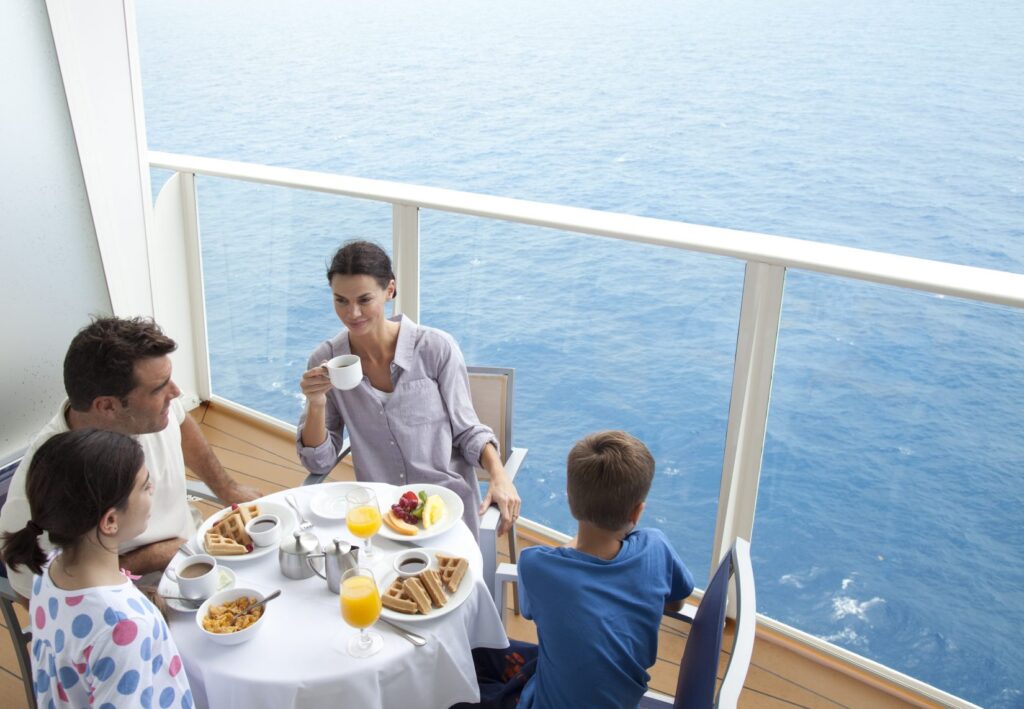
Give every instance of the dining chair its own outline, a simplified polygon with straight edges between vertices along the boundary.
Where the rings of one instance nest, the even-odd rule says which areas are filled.
[[[514,382],[514,369],[493,367],[468,366],[471,395],[475,411],[480,421],[494,431],[502,461],[510,480],[514,480],[529,450],[513,446]],[[497,567],[497,527],[501,518],[497,507],[492,506],[480,520],[480,547],[483,553],[484,578],[493,596],[497,601],[497,584],[495,578]],[[517,560],[516,529],[514,523],[507,535],[509,557],[513,565]],[[518,592],[513,588],[513,606],[515,614],[519,614]],[[482,469],[476,468],[479,481],[489,481],[489,474]]]
[[[18,663],[29,709],[37,708],[33,683],[33,674],[31,669],[30,650],[32,635],[29,628],[22,628],[15,610],[15,603],[19,603],[19,597],[11,586],[4,569],[4,575],[0,575],[0,609],[12,643]]]
[[[756,633],[756,594],[748,541],[738,537],[717,568],[697,607],[687,604],[681,612],[665,612],[666,616],[692,624],[679,668],[675,698],[651,691],[645,694],[639,705],[640,709],[734,709],[737,705],[751,659]],[[723,678],[716,694],[717,674],[731,588],[735,611],[735,631],[732,649]],[[515,564],[501,564],[496,573],[498,607],[505,621],[504,599],[506,584],[519,581]]]

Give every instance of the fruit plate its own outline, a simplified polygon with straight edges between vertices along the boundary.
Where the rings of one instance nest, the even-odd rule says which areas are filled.
[[[324,519],[338,521],[344,520],[347,512],[347,504],[346,497],[348,493],[363,486],[357,483],[347,482],[338,482],[318,485],[320,489],[309,502],[311,512]]]
[[[432,608],[427,615],[401,613],[385,607],[381,609],[381,617],[400,623],[429,621],[443,616],[459,607],[470,595],[476,582],[476,575],[471,564],[455,593],[449,593],[446,586],[444,590],[448,602],[440,608]],[[392,564],[395,556],[391,555],[373,567],[374,576],[378,583],[378,587],[382,595],[398,575]],[[422,549],[429,554],[431,561],[428,567],[437,571],[439,567],[436,557],[438,553],[448,556],[459,556],[442,549],[432,548]]]
[[[236,576],[233,570],[220,564],[218,568],[219,575],[217,591],[232,589],[236,583]],[[162,577],[158,587],[158,593],[162,596],[180,596],[179,586],[165,573]],[[195,613],[204,599],[197,599],[196,604],[192,605],[172,598],[168,598],[164,601],[168,607],[176,611],[186,613]]]
[[[274,514],[280,519],[282,540],[288,537],[293,533],[296,526],[296,521],[293,511],[286,505],[261,499],[254,502],[259,505],[261,514]],[[244,562],[278,552],[279,543],[264,547],[256,547],[248,554],[234,555],[210,554],[223,563]],[[207,553],[204,542],[206,533],[209,529],[232,511],[230,506],[206,518],[195,534],[193,546],[203,553]]]
[[[418,544],[423,541],[444,534],[462,519],[463,513],[463,502],[457,494],[447,488],[441,486],[428,484],[397,486],[391,489],[391,494],[388,498],[382,494],[379,498],[381,513],[385,515],[404,493],[410,490],[418,494],[422,490],[428,497],[435,494],[440,496],[445,506],[445,517],[429,529],[424,529],[421,523],[417,525],[418,533],[414,535],[403,535],[393,530],[384,523],[378,533],[386,538],[397,541],[414,543]]]

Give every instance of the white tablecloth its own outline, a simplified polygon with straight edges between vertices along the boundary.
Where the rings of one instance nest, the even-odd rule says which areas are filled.
[[[292,580],[280,573],[277,551],[258,559],[228,562],[237,575],[239,586],[253,587],[265,592],[281,587],[283,595],[269,604],[264,626],[251,641],[235,646],[221,646],[204,637],[194,623],[195,614],[173,612],[170,627],[180,652],[198,707],[217,709],[268,707],[273,709],[358,707],[362,709],[406,707],[435,709],[463,701],[478,701],[479,695],[471,653],[473,647],[503,648],[509,645],[496,606],[481,580],[482,564],[481,552],[467,527],[461,521],[450,530],[423,542],[424,546],[441,548],[468,559],[477,579],[472,592],[462,605],[441,618],[405,624],[408,629],[429,639],[424,647],[416,647],[384,624],[374,626],[384,638],[384,650],[369,658],[355,659],[339,649],[357,631],[341,619],[338,598],[320,577]],[[361,545],[340,522],[326,521],[310,512],[308,501],[324,486],[308,486],[292,490],[306,518],[314,523],[312,530],[324,544],[336,537]],[[376,536],[373,541],[376,554],[371,565],[411,546]],[[390,485],[367,484],[377,490],[383,506]],[[283,492],[265,498],[284,504]]]

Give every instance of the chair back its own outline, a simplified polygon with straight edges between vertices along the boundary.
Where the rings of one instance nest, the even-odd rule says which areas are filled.
[[[37,705],[35,696],[29,649],[32,637],[30,630],[21,627],[15,608],[18,597],[10,585],[5,571],[0,577],[0,612],[6,625],[19,666],[26,696],[27,708],[36,709]]]
[[[512,436],[514,369],[506,368],[469,366],[468,369],[472,402],[476,413],[481,422],[493,430],[498,440],[500,454],[503,462],[507,462],[513,446]],[[478,468],[477,473],[479,479],[484,480],[488,479],[486,472]]]
[[[749,542],[738,538],[716,570],[697,608],[680,665],[673,709],[707,709],[736,706],[751,659],[756,629],[756,603],[753,576],[749,553]],[[731,580],[735,583],[736,629],[732,652],[717,697],[715,690]]]

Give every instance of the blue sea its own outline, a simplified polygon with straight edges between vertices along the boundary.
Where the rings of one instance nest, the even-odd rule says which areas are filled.
[[[385,179],[783,235],[1024,273],[1024,7],[1021,2],[791,0],[426,2],[418,1],[149,0],[137,7],[148,140],[153,149]],[[985,706],[1024,707],[1024,462],[1024,312],[791,270],[787,285],[752,546],[760,612]],[[574,527],[564,501],[564,458],[575,439],[600,428],[626,428],[649,444],[659,464],[644,522],[664,529],[702,584],[708,579],[744,265],[731,260],[424,211],[422,218],[422,321],[455,334],[471,364],[516,367],[515,443],[530,450],[517,482],[528,518],[567,532]],[[293,422],[302,408],[297,382],[311,348],[338,330],[323,272],[336,245],[357,236],[391,245],[390,206],[201,177],[198,184],[213,382],[216,393]]]

